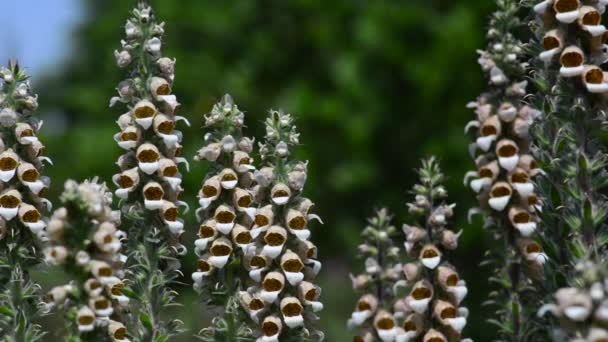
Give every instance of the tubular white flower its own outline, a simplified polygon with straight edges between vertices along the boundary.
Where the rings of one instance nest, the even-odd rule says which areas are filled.
[[[582,75],[584,71],[584,66],[585,58],[584,53],[578,46],[572,45],[565,48],[561,54],[560,59],[561,68],[560,69],[560,75],[564,77],[573,77]]]

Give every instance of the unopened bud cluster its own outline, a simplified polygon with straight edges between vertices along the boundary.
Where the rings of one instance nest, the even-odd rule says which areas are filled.
[[[71,334],[80,335],[83,339],[108,337],[113,341],[128,341],[125,327],[119,318],[129,303],[129,298],[122,293],[124,272],[122,267],[127,257],[121,253],[122,241],[127,235],[118,229],[120,214],[111,210],[112,193],[108,192],[106,186],[94,180],[81,183],[69,180],[61,197],[63,207],[56,209],[48,224],[49,245],[45,251],[46,262],[61,267],[70,280],[68,284],[57,286],[51,289],[47,296],[47,304],[49,308],[57,307],[64,310],[67,318],[73,321],[68,325],[73,327]]]
[[[110,106],[120,102],[126,104],[129,111],[120,116],[117,122],[121,131],[114,136],[115,141],[125,152],[117,162],[121,172],[112,178],[118,188],[115,192],[116,196],[123,201],[123,211],[133,215],[146,217],[146,223],[164,232],[164,239],[180,253],[185,253],[185,247],[179,244],[179,238],[183,232],[183,222],[179,217],[179,207],[186,204],[178,200],[182,190],[181,184],[182,178],[177,165],[187,161],[180,157],[182,133],[175,129],[177,121],[186,119],[176,115],[179,105],[172,91],[174,76],[174,60],[162,56],[161,48],[164,23],[157,23],[151,8],[141,2],[125,24],[126,40],[122,40],[122,50],[115,53],[118,67],[131,69],[130,77],[120,82],[117,88],[118,96],[111,99]]]

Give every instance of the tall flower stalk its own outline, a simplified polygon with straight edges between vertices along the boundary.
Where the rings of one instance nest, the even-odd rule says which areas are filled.
[[[597,138],[607,121],[605,96],[608,92],[608,79],[601,67],[607,60],[606,40],[608,36],[606,27],[602,23],[602,15],[606,9],[606,1],[551,0],[535,2],[536,20],[531,23],[537,38],[531,45],[534,56],[534,81],[539,92],[530,101],[543,112],[542,118],[533,128],[533,147],[535,155],[544,172],[543,177],[537,180],[541,195],[547,199],[541,218],[543,223],[551,228],[551,234],[547,234],[545,245],[558,262],[552,270],[551,289],[556,291],[557,309],[553,310],[560,328],[553,337],[556,341],[581,339],[587,341],[600,341],[607,338],[605,330],[599,331],[594,328],[605,323],[606,319],[598,308],[597,316],[593,317],[593,308],[603,297],[598,294],[604,290],[593,282],[605,281],[607,216],[608,212],[604,192],[608,174],[606,170],[608,158],[605,146],[599,143]]]
[[[401,250],[392,243],[398,230],[391,223],[392,218],[386,209],[379,209],[375,216],[369,219],[369,224],[361,233],[364,241],[358,248],[360,257],[365,258],[365,270],[362,274],[352,277],[353,289],[362,294],[358,301],[355,309],[348,322],[349,327],[358,329],[358,333],[354,340],[366,342],[390,339],[395,339],[395,335],[404,335],[405,331],[402,327],[395,331],[396,322],[394,320],[399,308],[398,298],[394,291],[395,284],[402,278]],[[404,318],[402,313],[399,318]]]
[[[48,295],[48,306],[60,308],[64,313],[67,323],[67,341],[129,341],[126,328],[123,322],[129,299],[122,291],[125,286],[123,265],[126,259],[125,255],[121,254],[122,241],[127,236],[117,228],[120,222],[120,213],[111,209],[112,194],[108,191],[105,185],[94,180],[81,183],[69,180],[61,197],[62,207],[54,211],[48,226],[49,244],[45,252],[47,261],[62,268],[70,280],[68,284],[53,287]]]
[[[405,249],[410,261],[403,266],[404,282],[408,294],[401,305],[410,309],[405,311],[405,320],[402,326],[405,334],[403,341],[413,340],[419,338],[426,342],[431,341],[470,341],[470,339],[461,339],[461,334],[467,322],[468,309],[460,305],[468,292],[466,282],[461,279],[457,270],[450,259],[450,252],[457,248],[460,233],[449,228],[455,204],[446,204],[447,192],[443,185],[444,177],[435,158],[431,157],[423,162],[422,166],[418,171],[420,182],[413,187],[412,192],[415,197],[413,202],[408,203],[409,213],[417,219],[414,225],[404,225],[403,230],[406,236]]]
[[[178,331],[179,321],[175,319],[165,320],[161,315],[164,309],[173,303],[174,293],[168,288],[178,275],[179,263],[177,256],[184,254],[187,250],[179,241],[183,228],[183,222],[179,217],[179,207],[187,205],[179,200],[182,189],[178,164],[188,162],[180,157],[182,134],[175,129],[177,121],[186,120],[176,114],[180,104],[171,93],[174,77],[174,60],[162,56],[161,49],[164,23],[158,23],[151,7],[141,1],[133,11],[125,26],[126,39],[122,41],[122,50],[114,52],[118,66],[128,70],[128,78],[118,83],[118,97],[113,97],[110,104],[125,103],[129,111],[120,116],[117,122],[121,131],[114,136],[118,144],[125,152],[119,159],[117,163],[121,171],[113,179],[118,188],[115,193],[120,200],[120,207],[125,219],[123,223],[129,232],[129,251],[128,268],[129,288],[136,298],[134,317],[138,319],[131,331],[137,341],[156,341],[168,338]]]
[[[476,119],[468,124],[466,130],[475,129],[475,142],[471,144],[470,153],[475,160],[476,170],[468,173],[464,181],[477,195],[480,207],[472,209],[471,213],[480,213],[484,216],[485,226],[499,243],[490,252],[490,258],[485,263],[496,267],[492,282],[496,287],[487,303],[497,308],[496,315],[488,321],[498,326],[501,339],[508,341],[520,341],[531,338],[541,327],[534,318],[542,296],[539,291],[544,274],[544,264],[547,258],[538,239],[538,214],[541,204],[532,179],[540,173],[537,164],[529,152],[530,138],[529,128],[540,112],[522,102],[527,90],[526,70],[529,64],[525,62],[523,45],[513,33],[522,25],[518,15],[522,8],[518,0],[497,0],[498,10],[492,15],[487,36],[489,41],[487,49],[479,52],[479,62],[488,80],[487,90],[468,106],[475,110]]]
[[[195,289],[203,296],[206,305],[218,311],[213,321],[212,326],[201,331],[200,336],[204,341],[253,341],[252,331],[247,324],[249,317],[239,306],[239,293],[245,290],[249,279],[249,273],[243,268],[245,260],[255,251],[254,240],[262,231],[254,226],[254,220],[260,224],[261,217],[256,218],[256,211],[252,187],[255,183],[252,171],[255,169],[250,154],[253,148],[253,139],[243,136],[244,114],[229,95],[225,95],[219,103],[215,104],[211,112],[205,116],[205,144],[198,152],[194,159],[209,162],[210,166],[198,195],[200,208],[196,211],[199,224],[198,238],[195,242],[195,252],[199,258],[196,271],[192,275]]]
[[[299,137],[291,115],[280,111],[271,110],[266,121],[266,131],[265,142],[260,144],[260,154],[263,164],[262,168],[255,173],[256,184],[254,188],[254,198],[258,208],[252,229],[259,232],[254,244],[255,249],[244,264],[250,269],[249,274],[254,284],[240,294],[242,304],[256,324],[254,332],[261,342],[288,341],[321,341],[325,335],[315,327],[318,312],[324,308],[320,298],[321,288],[315,283],[315,279],[321,268],[321,263],[317,259],[317,247],[309,240],[311,233],[308,225],[314,220],[321,219],[311,212],[315,203],[302,195],[307,177],[307,163],[292,159],[292,149],[299,144]]]
[[[44,161],[51,161],[43,155],[44,147],[37,136],[43,123],[31,115],[38,108],[37,95],[32,93],[27,75],[21,70],[15,61],[10,61],[8,68],[0,69],[1,90],[0,95],[0,262],[0,336],[9,341],[33,341],[41,339],[43,333],[34,320],[41,314],[42,302],[39,286],[31,279],[30,271],[42,262],[41,243],[46,240],[45,223],[42,214],[51,210],[51,203],[43,197],[50,182],[48,178],[41,175]]]

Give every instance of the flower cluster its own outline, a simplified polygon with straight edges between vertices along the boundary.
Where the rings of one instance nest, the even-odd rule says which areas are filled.
[[[418,218],[418,225],[404,225],[403,230],[406,236],[405,249],[410,261],[403,266],[404,281],[397,285],[404,286],[408,291],[407,297],[399,303],[405,318],[403,325],[404,334],[403,341],[407,341],[422,337],[423,341],[461,341],[460,335],[467,322],[468,310],[460,305],[468,291],[465,281],[461,279],[455,267],[448,261],[447,253],[457,248],[460,234],[448,229],[450,219],[453,215],[454,204],[447,204],[443,202],[448,193],[442,185],[444,177],[434,157],[423,161],[423,166],[418,171],[421,182],[413,187],[415,201],[408,204],[410,214]]]
[[[184,230],[184,222],[179,217],[180,207],[188,205],[180,200],[182,176],[177,165],[188,162],[180,156],[182,149],[182,133],[176,129],[176,123],[181,120],[188,122],[177,114],[180,104],[172,93],[175,60],[162,56],[161,49],[164,23],[157,23],[153,10],[144,2],[139,2],[125,25],[126,39],[121,42],[122,50],[114,52],[119,68],[129,68],[129,77],[118,84],[118,96],[111,98],[110,105],[125,103],[128,109],[117,121],[121,131],[114,136],[115,140],[125,152],[116,162],[121,171],[112,178],[118,188],[114,193],[119,199],[128,233],[129,256],[128,260],[131,291],[139,294],[135,309],[139,318],[139,328],[133,329],[133,334],[144,340],[160,340],[168,338],[176,333],[180,322],[173,319],[164,321],[160,313],[173,302],[174,293],[167,286],[178,276],[179,263],[177,256],[185,254],[187,249],[179,242]]]
[[[30,322],[36,316],[39,299],[36,285],[30,281],[29,269],[41,261],[40,243],[46,240],[45,221],[42,214],[51,210],[51,202],[44,198],[45,191],[50,185],[49,177],[42,176],[43,163],[51,161],[43,155],[44,147],[37,136],[43,123],[30,114],[38,108],[37,95],[32,93],[28,77],[15,61],[11,61],[9,66],[0,69],[0,247],[0,290],[4,292],[0,300],[0,307],[11,313],[0,318],[0,329],[7,329],[6,335],[20,341],[26,333],[36,339],[38,328]]]
[[[259,341],[266,342],[295,339],[323,339],[323,334],[314,328],[313,321],[317,319],[315,313],[321,311],[323,306],[319,299],[322,290],[314,283],[322,264],[317,260],[317,247],[309,240],[310,234],[308,227],[311,220],[320,220],[318,216],[311,213],[314,203],[302,195],[307,176],[307,163],[290,159],[291,148],[299,143],[299,137],[291,116],[280,111],[271,110],[266,122],[266,142],[260,145],[260,155],[265,165],[254,174],[256,184],[252,189],[255,202],[258,206],[251,231],[253,246],[243,262],[254,285],[240,293],[240,302],[257,326],[256,335],[260,335]]]
[[[116,227],[120,224],[120,213],[111,210],[112,195],[104,185],[95,180],[78,183],[68,180],[61,198],[63,206],[54,211],[47,228],[49,244],[45,251],[45,258],[48,263],[60,266],[70,278],[69,284],[53,287],[48,294],[48,308],[57,307],[64,309],[71,327],[70,333],[74,336],[80,336],[85,339],[101,339],[106,340],[108,336],[113,341],[127,341],[126,328],[120,321],[120,316],[129,303],[129,298],[122,291],[125,286],[123,265],[127,257],[121,253],[122,241],[127,235]]]
[[[117,123],[121,131],[113,137],[120,147],[126,151],[117,162],[122,172],[112,178],[118,188],[114,194],[124,202],[123,211],[127,213],[145,217],[146,223],[162,230],[166,230],[165,239],[180,252],[185,252],[184,247],[179,244],[179,238],[183,231],[183,221],[179,219],[178,208],[185,203],[179,201],[182,179],[178,167],[178,163],[187,163],[185,159],[180,157],[182,133],[175,129],[177,121],[186,119],[176,115],[179,105],[175,95],[171,94],[174,77],[174,60],[161,55],[161,39],[164,32],[164,23],[157,23],[151,8],[141,2],[125,24],[126,40],[122,40],[122,50],[115,52],[118,67],[125,68],[129,67],[131,71],[129,78],[120,82],[117,88],[119,96],[113,97],[110,104],[123,103],[127,104],[129,111],[119,117]]]
[[[608,332],[606,328],[608,321],[608,270],[605,263],[599,264],[588,261],[576,265],[577,278],[574,286],[559,289],[555,294],[555,303],[545,305],[539,312],[540,316],[550,311],[558,321],[559,330],[553,336],[558,336],[563,340],[575,342],[596,342],[608,340]]]
[[[468,107],[475,110],[476,119],[467,124],[465,131],[475,127],[475,142],[471,144],[470,153],[475,160],[476,170],[466,174],[465,181],[477,195],[479,207],[470,211],[484,214],[485,225],[493,234],[495,239],[502,240],[504,248],[491,251],[492,258],[500,266],[495,271],[495,285],[510,284],[502,287],[504,293],[497,297],[502,331],[517,341],[522,335],[522,326],[526,321],[523,317],[529,313],[520,309],[520,295],[532,281],[541,281],[544,275],[544,264],[547,258],[539,242],[535,240],[539,222],[538,213],[543,207],[532,179],[541,172],[530,150],[530,127],[538,117],[540,112],[523,102],[527,89],[526,70],[528,66],[524,54],[523,44],[513,34],[521,24],[518,13],[522,8],[518,0],[497,0],[498,10],[492,15],[487,36],[489,42],[486,50],[479,52],[479,63],[488,80],[488,88]]]
[[[253,159],[249,156],[253,148],[253,140],[243,136],[244,114],[233,101],[230,95],[225,95],[219,103],[215,104],[211,112],[205,116],[205,127],[211,131],[205,135],[205,146],[199,150],[195,158],[197,160],[205,160],[212,163],[198,195],[200,208],[196,211],[200,223],[198,238],[195,242],[195,252],[199,256],[198,269],[192,276],[196,288],[202,290],[203,281],[208,280],[217,283],[221,276],[211,277],[218,270],[223,270],[230,260],[240,261],[244,257],[261,231],[258,227],[252,227],[257,213],[251,188],[254,182],[253,172]]]
[[[396,335],[398,341],[405,340],[406,328],[403,324],[397,327],[395,319],[404,320],[405,318],[402,309],[402,302],[397,301],[393,286],[402,278],[402,266],[400,262],[400,249],[393,244],[393,238],[398,230],[390,223],[391,218],[386,208],[377,211],[376,215],[369,220],[369,225],[363,230],[362,235],[364,242],[358,247],[359,255],[365,259],[365,272],[355,277],[351,276],[354,291],[364,293],[359,299],[348,323],[349,327],[360,329],[355,341],[367,342],[380,340],[387,341],[394,341]]]

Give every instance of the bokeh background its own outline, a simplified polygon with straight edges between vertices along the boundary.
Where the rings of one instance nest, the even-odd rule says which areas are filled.
[[[185,156],[191,157],[202,144],[202,117],[224,93],[229,92],[246,112],[250,135],[262,136],[266,110],[280,107],[297,116],[302,145],[296,156],[311,162],[306,194],[317,203],[317,211],[326,223],[313,229],[313,239],[318,245],[325,268],[320,277],[325,307],[320,323],[330,342],[353,340],[345,325],[357,297],[350,289],[349,273],[361,272],[363,261],[356,258],[360,231],[375,209],[385,205],[394,213],[397,226],[407,221],[405,203],[409,198],[408,190],[416,180],[414,171],[421,158],[434,154],[442,161],[452,202],[457,202],[457,229],[465,229],[454,261],[469,284],[469,295],[465,303],[472,313],[465,334],[477,341],[489,341],[496,330],[483,321],[492,311],[480,305],[487,296],[489,271],[477,265],[493,242],[478,222],[466,223],[466,212],[474,203],[472,194],[461,184],[464,173],[473,166],[466,149],[470,139],[463,135],[463,127],[473,116],[464,106],[483,89],[484,81],[476,61],[476,49],[484,46],[485,24],[495,4],[487,0],[448,1],[444,0],[350,0],[318,1],[306,0],[212,1],[190,0],[171,1],[151,0],[159,18],[166,22],[165,55],[178,58],[174,92],[183,105],[181,113],[194,125],[184,131]],[[123,25],[135,0],[3,0],[0,16],[0,61],[16,56],[32,75],[33,84],[40,97],[39,115],[44,119],[43,138],[54,164],[46,170],[53,180],[51,199],[56,199],[67,178],[84,179],[97,175],[109,182],[117,168],[114,163],[121,152],[112,139],[121,109],[107,107],[123,74],[114,64],[113,54],[124,34]],[[186,285],[180,288],[179,301],[185,306],[176,313],[190,330],[179,341],[187,341],[208,322],[194,292]],[[205,174],[205,166],[193,162],[191,173],[185,175],[185,197],[191,204]],[[183,263],[186,284],[195,264],[192,252]],[[54,274],[41,272],[37,276],[45,285],[54,283]],[[47,341],[59,340],[57,336],[49,335]],[[194,214],[188,216],[192,229]]]

